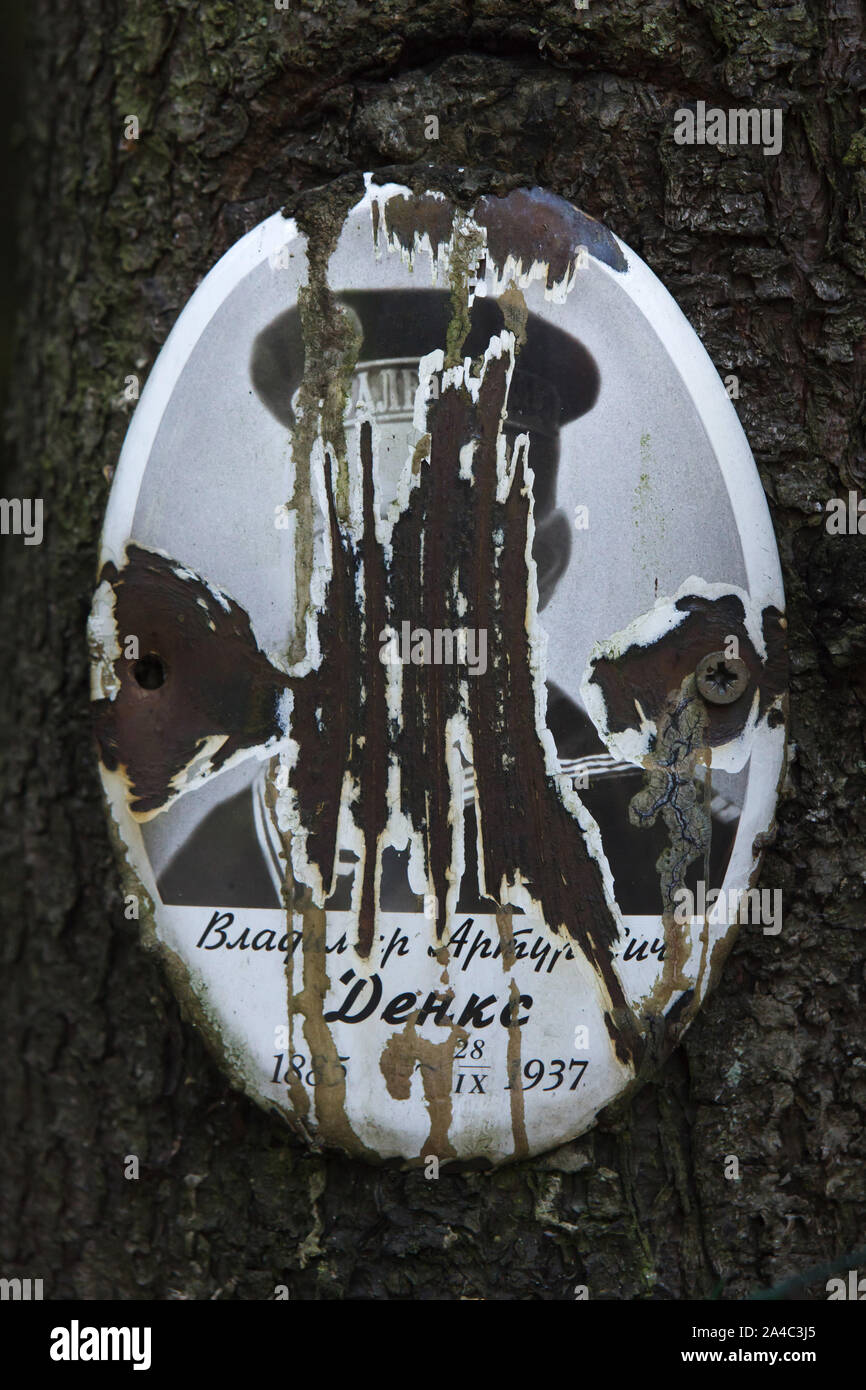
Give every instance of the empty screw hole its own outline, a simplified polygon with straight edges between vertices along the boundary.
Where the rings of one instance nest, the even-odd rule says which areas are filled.
[[[162,686],[166,677],[165,667],[160,657],[154,653],[147,653],[134,664],[133,671],[134,678],[141,687],[149,690],[156,689]]]

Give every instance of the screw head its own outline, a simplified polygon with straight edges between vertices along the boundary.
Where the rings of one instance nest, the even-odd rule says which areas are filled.
[[[721,705],[731,704],[741,697],[749,684],[750,674],[748,667],[742,659],[727,657],[724,651],[716,651],[707,655],[699,662],[695,673],[697,689],[702,698],[709,703]]]

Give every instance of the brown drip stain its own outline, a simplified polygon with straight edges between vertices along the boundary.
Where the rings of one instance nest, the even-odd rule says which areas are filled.
[[[265,785],[265,802],[280,839],[287,869],[283,876],[282,893],[287,942],[292,940],[294,902],[294,882],[291,872],[291,834],[279,831],[276,812],[277,791],[273,779],[268,778]],[[309,1096],[301,1080],[289,1065],[286,1070],[286,1082],[294,1113],[302,1123],[309,1119],[311,1105]],[[287,983],[287,1008],[290,1058],[294,1048],[294,1036],[296,1007],[293,986],[294,952],[290,952],[284,966]]]
[[[388,824],[387,786],[389,765],[386,670],[379,657],[378,636],[384,629],[388,618],[387,573],[383,551],[376,537],[374,502],[372,432],[370,422],[364,421],[360,432],[364,533],[360,548],[360,557],[363,567],[365,606],[362,652],[364,691],[361,718],[363,730],[363,755],[356,753],[350,765],[361,779],[362,793],[360,815],[365,847],[357,948],[362,957],[368,957],[375,938],[379,855],[381,841]]]
[[[525,1123],[525,1098],[522,1086],[522,1048],[521,1027],[517,1024],[520,1008],[520,992],[516,981],[512,979],[510,983],[510,1005],[507,1052],[507,1076],[510,1089],[509,1093],[512,1133],[514,1146],[513,1155],[516,1160],[528,1156],[529,1148]]]
[[[515,1159],[528,1155],[528,1143],[525,1125],[525,1099],[521,1083],[522,1075],[522,1046],[521,1027],[517,1024],[520,1008],[520,990],[513,978],[509,983],[509,993],[510,1007],[506,1056],[506,1073],[510,1089],[509,1098]],[[496,918],[501,945],[501,955],[503,970],[506,974],[513,968],[516,958],[512,907],[497,907]]]
[[[407,1022],[402,1032],[393,1033],[381,1052],[379,1064],[390,1096],[396,1100],[408,1100],[411,1094],[411,1078],[417,1066],[420,1070],[430,1125],[429,1133],[421,1147],[419,1155],[422,1159],[433,1154],[441,1161],[458,1156],[450,1141],[449,1134],[452,1116],[452,1074],[455,1048],[458,1041],[468,1037],[464,1028],[451,1027],[449,1037],[440,1042],[432,1042],[418,1035],[414,1019]]]
[[[488,254],[500,270],[504,269],[510,254],[526,268],[536,262],[548,262],[547,286],[551,288],[573,273],[579,248],[583,246],[597,259],[619,272],[627,270],[627,262],[614,237],[604,225],[544,189],[514,189],[505,195],[484,195],[476,203],[471,215],[475,223],[486,230]],[[384,219],[388,235],[396,238],[407,253],[414,251],[416,238],[428,234],[435,257],[440,246],[448,245],[453,235],[456,206],[451,200],[424,193],[407,198],[396,194],[385,203]],[[378,207],[373,204],[374,236],[378,237]]]
[[[532,263],[548,262],[547,288],[562,282],[574,271],[579,246],[584,246],[597,259],[619,272],[627,270],[625,257],[607,228],[557,197],[539,189],[517,189],[502,197],[486,196],[479,199],[473,214],[476,221],[487,229],[489,253],[500,267],[505,266],[509,253],[527,269]]]
[[[294,490],[290,505],[296,512],[295,573],[297,600],[292,658],[299,661],[304,655],[306,637],[305,618],[310,606],[310,585],[313,568],[313,507],[311,481],[313,448],[318,439],[337,453],[338,475],[334,482],[334,494],[340,498],[340,514],[347,512],[347,472],[344,416],[351,380],[361,342],[357,321],[337,301],[329,286],[327,274],[330,257],[338,242],[341,224],[325,213],[310,208],[300,221],[307,236],[308,279],[298,292],[298,304],[304,340],[304,364],[292,434],[292,452],[295,470]]]
[[[346,1079],[331,1032],[324,1018],[324,1004],[330,985],[326,964],[326,912],[312,903],[309,889],[303,887],[297,895],[296,906],[302,917],[303,989],[292,998],[291,960],[286,966],[291,1008],[304,1016],[303,1030],[313,1068],[316,1129],[316,1140],[337,1146],[349,1153],[379,1162],[378,1155],[360,1140],[353,1129],[346,1113]]]
[[[503,970],[506,973],[512,969],[516,959],[516,955],[513,922],[513,910],[511,906],[497,907],[496,917],[497,927],[501,944],[501,955]]]
[[[607,996],[606,1022],[621,1062],[636,1062],[641,1039],[609,954],[618,932],[605,895],[601,869],[589,852],[580,829],[548,777],[544,752],[534,723],[536,673],[532,669],[527,622],[529,598],[526,556],[531,504],[523,450],[516,461],[511,488],[504,504],[496,501],[496,454],[500,415],[505,399],[507,354],[489,360],[479,395],[475,460],[475,514],[465,590],[476,626],[488,632],[488,671],[473,684],[469,711],[478,798],[481,808],[484,874],[487,891],[498,900],[502,884],[515,883],[520,872],[550,929],[567,932],[590,960]],[[506,540],[500,552],[495,545],[494,535],[500,529]]]
[[[430,241],[434,258],[438,255],[440,247],[448,245],[453,235],[455,208],[450,200],[426,194],[409,198],[402,195],[393,196],[385,203],[384,216],[385,231],[389,237],[395,237],[407,252],[414,252],[416,235],[420,237],[426,233]],[[374,204],[375,216],[374,225],[374,239],[378,240],[378,205]]]

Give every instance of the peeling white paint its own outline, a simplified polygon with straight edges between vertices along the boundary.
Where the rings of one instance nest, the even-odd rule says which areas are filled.
[[[92,700],[108,699],[113,701],[120,689],[120,681],[115,671],[115,663],[120,661],[122,654],[118,639],[115,612],[115,597],[113,589],[107,581],[102,581],[95,591],[87,626],[88,641],[91,658],[91,674],[90,687]]]

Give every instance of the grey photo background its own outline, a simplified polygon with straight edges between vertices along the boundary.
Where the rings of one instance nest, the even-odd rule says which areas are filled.
[[[759,7],[751,1],[593,0],[585,12],[562,0],[374,0],[360,12],[335,0],[279,13],[262,0],[192,5],[153,0],[119,8],[96,0],[58,9],[39,0],[31,7],[19,252],[24,289],[9,420],[15,454],[3,495],[45,497],[46,537],[39,549],[3,537],[3,967],[4,1070],[0,1260],[4,1276],[44,1277],[46,1298],[262,1299],[287,1282],[293,1298],[570,1299],[578,1282],[596,1299],[738,1297],[783,1284],[793,1297],[823,1300],[825,1278],[808,1272],[839,1258],[855,1267],[864,1239],[864,794],[863,703],[866,696],[866,540],[826,535],[818,512],[825,499],[864,486],[863,381],[866,167],[861,10],[851,4]],[[784,928],[777,938],[744,928],[718,988],[677,1053],[630,1104],[558,1154],[490,1175],[442,1176],[438,1182],[308,1152],[228,1086],[123,915],[89,736],[84,628],[107,489],[129,417],[117,398],[130,371],[146,376],[172,323],[205,271],[244,230],[328,180],[372,167],[412,181],[431,163],[465,171],[459,192],[541,183],[600,218],[646,259],[692,320],[719,371],[740,376],[739,409],[770,501],[785,570],[792,649],[793,761],[761,883],[784,891]],[[783,153],[674,145],[673,113],[693,100],[784,108]],[[126,114],[140,116],[141,140],[123,142]],[[139,1181],[123,1180],[125,1154],[141,1158]],[[723,1179],[726,1155],[739,1156],[740,1181]],[[439,116],[439,141],[424,139],[425,115]]]

